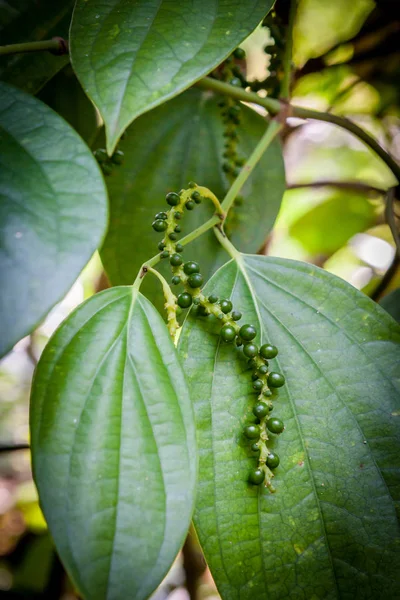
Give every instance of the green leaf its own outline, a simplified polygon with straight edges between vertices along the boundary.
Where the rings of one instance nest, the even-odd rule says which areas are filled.
[[[220,327],[211,317],[187,320],[181,335],[179,349],[195,408],[198,444],[201,449],[199,483],[195,523],[209,565],[223,600],[252,600],[256,598],[397,598],[400,594],[400,564],[399,529],[395,508],[400,508],[400,419],[399,386],[400,328],[382,309],[347,283],[314,266],[283,259],[239,255],[237,264],[233,260],[218,271],[207,286],[207,290],[232,299],[235,307],[244,313],[243,322],[256,324],[259,332],[258,342],[270,341],[279,347],[279,356],[271,362],[271,369],[284,373],[287,383],[277,394],[274,413],[285,421],[286,430],[271,444],[282,459],[274,480],[275,494],[247,483],[249,470],[255,466],[256,460],[242,434],[243,426],[253,421],[251,410],[255,400],[251,385],[251,374],[241,350],[220,342],[217,332]]]
[[[67,292],[101,241],[107,222],[107,196],[103,180],[97,164],[90,151],[74,130],[42,102],[4,83],[0,83],[0,270],[2,274],[2,285],[0,299],[0,320],[2,333],[0,341],[0,356],[4,355],[20,339],[31,331]]]
[[[193,413],[187,387],[177,354],[161,317],[145,297],[130,287],[117,287],[95,295],[79,307],[58,329],[46,347],[37,367],[31,397],[31,430],[33,469],[42,507],[58,551],[70,575],[86,600],[146,599],[162,580],[178,552],[189,526],[193,507],[197,463]]]
[[[74,0],[24,0],[23,2],[13,3],[12,11],[1,5],[0,10],[2,27],[0,29],[1,45],[44,40],[57,36],[67,39],[71,20]],[[43,86],[50,79],[69,62],[69,55],[57,56],[48,52],[31,52],[31,53],[8,55],[0,57],[0,79],[33,94],[37,93]]]
[[[400,323],[400,288],[393,291],[382,298],[379,303],[396,321]]]
[[[70,65],[68,65],[63,69],[45,85],[38,95],[39,98],[54,110],[68,122],[79,134],[84,139],[88,145],[92,144],[96,136],[99,126],[95,108],[83,91],[83,90]]]
[[[272,6],[274,0],[253,0],[243,3],[223,3],[212,0],[188,0],[172,3],[168,0],[126,3],[121,0],[106,0],[100,3],[95,0],[77,0],[71,28],[71,56],[74,69],[84,88],[99,110],[106,124],[108,152],[112,153],[122,133],[135,118],[181,92],[205,75],[226,58],[241,41],[250,34]]]
[[[110,199],[110,225],[101,254],[106,271],[114,285],[132,283],[142,263],[157,252],[157,243],[162,237],[150,228],[156,212],[170,207],[164,202],[167,191],[178,191],[192,180],[211,189],[222,200],[228,185],[222,170],[223,131],[217,97],[212,97],[197,90],[190,90],[138,119],[126,132],[126,138],[118,144],[125,154],[124,164],[115,168],[107,183]],[[285,173],[280,143],[277,139],[270,146],[244,188],[244,204],[233,208],[233,218],[230,222],[231,239],[239,249],[248,252],[258,252],[271,229],[278,213],[285,186]],[[185,253],[188,258],[201,261],[202,271],[206,278],[228,258],[215,239],[214,233],[210,232],[191,244]],[[256,113],[243,105],[241,125],[239,129],[239,152],[241,156],[249,156],[263,134],[266,121]],[[196,207],[194,211],[186,213],[182,223],[182,235],[197,227],[213,214],[212,203]],[[155,304],[160,296],[159,283],[147,277],[142,287],[146,294]],[[168,266],[161,272],[170,279]]]

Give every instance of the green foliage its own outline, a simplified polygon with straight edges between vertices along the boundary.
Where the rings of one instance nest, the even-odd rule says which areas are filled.
[[[156,3],[123,3],[118,0],[110,0],[100,3],[77,0],[71,28],[71,56],[74,69],[85,90],[98,108],[106,124],[108,152],[112,153],[121,134],[134,119],[183,91],[219,64],[254,29],[271,7],[273,0],[255,0],[240,5],[216,4],[214,0],[182,0],[173,6],[166,0]]]
[[[101,241],[106,226],[107,212],[107,195],[100,172],[89,150],[74,130],[43,103],[7,84],[0,83],[0,113],[1,159],[0,194],[2,200],[0,208],[0,266],[3,290],[0,301],[0,320],[8,326],[1,331],[0,356],[4,355],[22,337],[30,333],[56,303],[63,298]]]
[[[222,597],[230,600],[268,597],[287,598],[306,597],[353,597],[362,590],[363,595],[395,598],[400,593],[397,539],[399,532],[395,509],[399,501],[400,433],[398,419],[399,375],[398,371],[400,330],[393,320],[371,301],[346,283],[313,266],[286,260],[244,255],[222,267],[207,284],[207,291],[226,295],[261,332],[260,342],[279,342],[279,355],[271,363],[286,375],[287,384],[276,393],[276,416],[285,419],[286,431],[273,445],[280,458],[275,480],[276,495],[246,484],[251,451],[242,437],[243,426],[253,420],[251,386],[245,374],[248,367],[239,349],[233,360],[231,348],[220,342],[217,325],[210,316],[206,322],[190,317],[185,324],[178,344],[195,408],[198,444],[201,449],[199,483],[195,515],[195,525],[208,562]]]
[[[31,429],[34,473],[43,510],[62,560],[84,597],[88,599],[125,598],[146,599],[161,581],[175,558],[190,524],[196,477],[196,447],[193,414],[185,379],[175,350],[161,317],[145,297],[130,287],[117,287],[96,295],[80,306],[62,325],[45,348],[33,385],[31,405]]]
[[[396,321],[400,323],[400,289],[396,289],[383,298],[379,303]]]

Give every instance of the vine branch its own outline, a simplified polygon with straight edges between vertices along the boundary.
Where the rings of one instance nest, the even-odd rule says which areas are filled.
[[[60,37],[55,37],[49,40],[45,40],[0,46],[0,56],[5,55],[34,52],[43,51],[48,51],[56,55],[61,55],[68,54],[68,42],[64,39]]]
[[[295,183],[287,185],[287,190],[299,189],[308,188],[314,188],[331,187],[348,190],[370,193],[375,193],[381,195],[385,195],[388,190],[360,182],[356,181],[345,181],[323,180],[318,181],[307,183]]]

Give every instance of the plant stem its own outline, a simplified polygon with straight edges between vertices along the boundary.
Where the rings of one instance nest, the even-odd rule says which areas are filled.
[[[55,54],[59,55],[68,53],[68,44],[63,38],[53,38],[52,39],[14,44],[10,45],[0,46],[0,56],[13,54],[34,52],[43,51],[49,51]]]
[[[386,196],[385,217],[389,226],[394,240],[396,245],[397,252],[400,256],[400,236],[399,232],[395,218],[394,212],[395,188],[388,189]]]
[[[240,253],[235,247],[229,240],[223,231],[222,226],[215,226],[213,230],[218,240],[221,245],[232,258],[237,261],[240,257]]]
[[[234,181],[223,201],[221,206],[225,213],[227,214],[233,203],[236,197],[266,150],[282,128],[283,128],[282,124],[275,120],[271,120],[263,136],[242,168],[238,176]]]
[[[353,181],[345,181],[323,180],[307,183],[295,183],[287,185],[286,189],[288,190],[308,188],[312,188],[331,187],[359,192],[372,193],[382,195],[386,194],[387,190],[367,184],[361,182]]]
[[[370,296],[372,300],[378,302],[383,295],[386,290],[389,286],[397,272],[397,270],[400,264],[400,259],[398,254],[396,253],[391,264],[381,280],[375,289]]]
[[[0,453],[6,453],[16,451],[24,450],[28,450],[30,447],[30,445],[26,443],[18,443],[14,444],[0,444]]]
[[[286,36],[286,42],[283,59],[284,74],[281,86],[280,94],[281,98],[286,99],[290,98],[292,67],[293,34],[293,29],[297,6],[297,0],[291,0],[289,15],[289,21]]]
[[[352,133],[362,141],[380,157],[393,173],[400,183],[400,167],[394,160],[379,144],[375,139],[360,127],[346,118],[324,112],[321,112],[288,104],[272,98],[262,98],[257,94],[253,92],[246,92],[245,90],[206,76],[195,84],[199,88],[215,91],[214,92],[230,96],[242,101],[257,104],[265,108],[273,115],[278,114],[281,110],[286,117],[296,117],[306,119],[313,119],[331,123],[347,130]]]

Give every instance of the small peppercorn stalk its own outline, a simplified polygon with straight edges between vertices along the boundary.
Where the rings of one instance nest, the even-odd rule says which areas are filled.
[[[163,284],[168,316],[168,326],[171,334],[174,338],[177,328],[176,316],[178,309],[186,309],[193,305],[197,306],[197,316],[214,315],[221,323],[220,337],[224,342],[235,343],[237,347],[241,347],[252,371],[253,388],[258,395],[253,411],[256,422],[245,427],[243,432],[246,437],[253,441],[252,450],[259,453],[258,467],[250,472],[249,481],[253,484],[258,485],[264,482],[271,492],[275,491],[271,482],[274,475],[271,469],[275,469],[280,463],[279,457],[268,448],[269,433],[280,434],[284,429],[284,423],[278,418],[271,417],[273,395],[271,389],[280,388],[285,382],[284,375],[269,370],[268,360],[276,357],[278,353],[277,347],[264,343],[259,349],[253,340],[257,337],[257,330],[253,325],[247,324],[241,326],[237,323],[242,317],[242,313],[234,309],[231,300],[218,297],[214,294],[207,296],[202,293],[203,279],[198,263],[193,261],[184,262],[181,254],[183,247],[176,239],[182,228],[176,222],[181,220],[184,209],[192,210],[205,198],[211,199],[223,220],[223,213],[219,201],[210,190],[191,182],[188,190],[182,190],[178,193],[173,192],[167,193],[166,200],[171,207],[167,212],[156,213],[152,226],[155,231],[165,233],[165,238],[158,244],[161,259],[169,258],[173,275],[171,281],[172,285],[182,285],[185,290],[175,297],[165,280],[156,272]],[[142,269],[154,270],[145,266]]]

